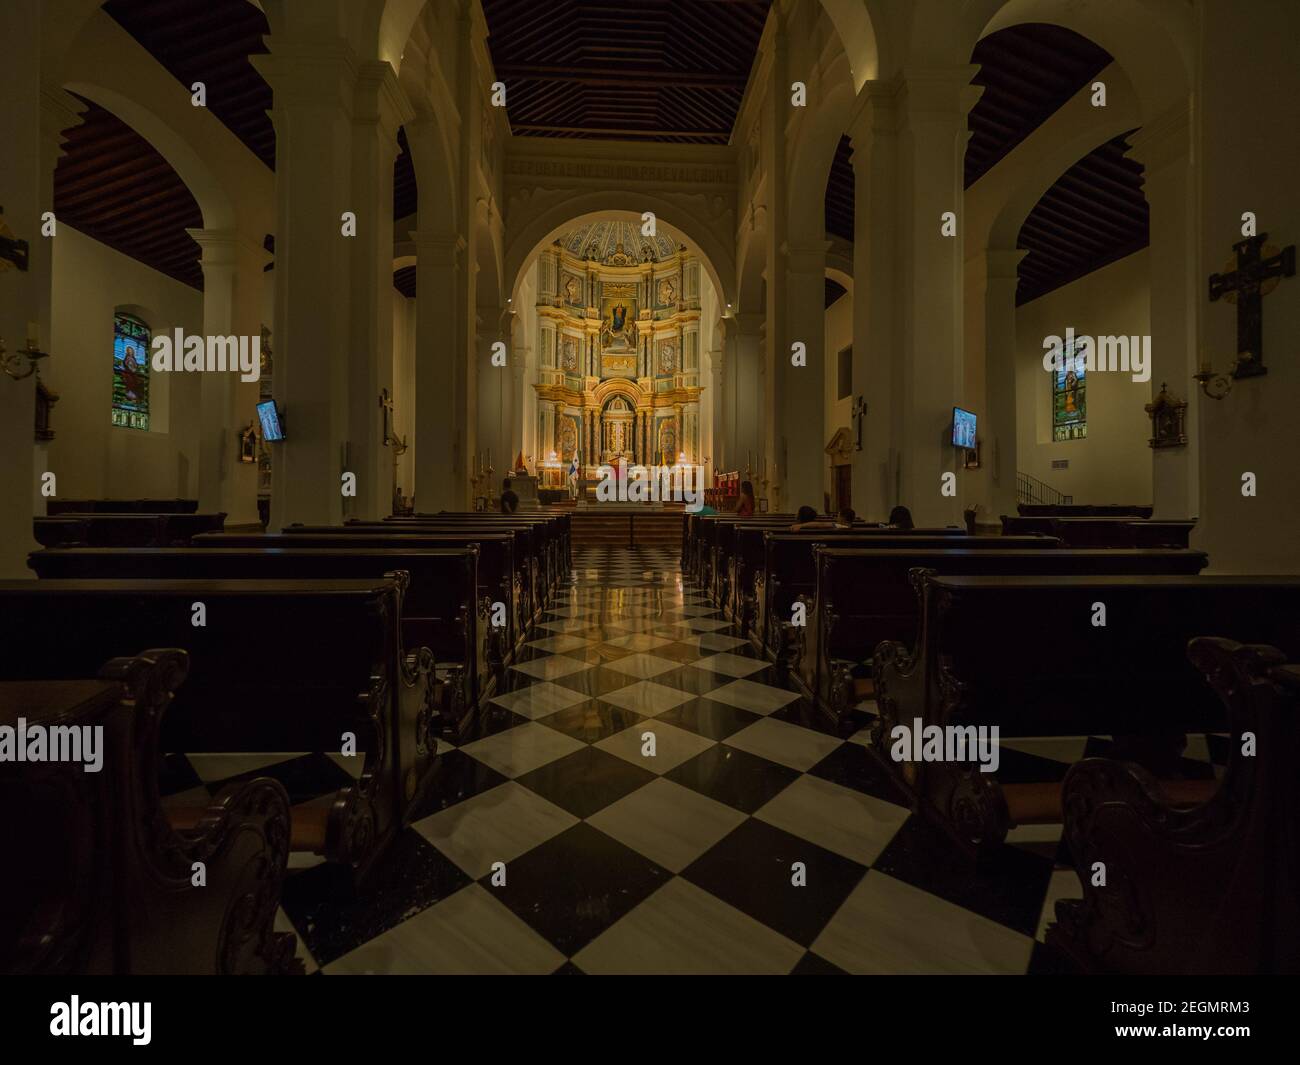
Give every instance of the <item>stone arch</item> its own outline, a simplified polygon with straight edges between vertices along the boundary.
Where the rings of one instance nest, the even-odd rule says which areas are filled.
[[[1049,0],[979,0],[973,8],[985,19],[971,43],[1010,25],[1031,22],[1045,22],[1071,29],[1106,49],[1131,82],[1136,93],[1141,121],[1147,122],[1184,103],[1192,87],[1196,44],[1194,14],[1189,5],[1174,5],[1151,0],[1098,0],[1089,4],[1062,4]]]
[[[764,270],[767,212],[765,206],[752,207],[749,222],[742,231],[739,239],[737,292],[733,314],[764,314],[766,307]]]
[[[787,233],[805,239],[821,240],[824,235],[825,190],[838,145],[850,122],[855,98],[847,57],[832,33],[819,70],[821,86],[816,107],[805,109],[795,138],[788,148],[789,163],[787,182]]]
[[[734,285],[724,283],[723,279],[735,276],[732,256],[711,225],[674,202],[657,195],[640,192],[593,190],[569,195],[531,216],[517,229],[507,228],[504,277],[508,280],[510,297],[514,297],[526,268],[541,249],[568,229],[591,221],[639,219],[644,211],[653,211],[658,219],[681,235],[688,248],[698,256],[722,303],[734,302]]]
[[[833,25],[843,45],[851,72],[853,93],[859,92],[867,81],[879,78],[882,67],[880,43],[868,0],[821,0],[822,6]]]

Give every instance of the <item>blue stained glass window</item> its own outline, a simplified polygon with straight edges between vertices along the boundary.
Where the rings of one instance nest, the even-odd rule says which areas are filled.
[[[1086,360],[1078,351],[1078,347],[1073,343],[1063,351],[1059,367],[1052,371],[1052,432],[1054,441],[1064,441],[1087,438],[1086,401]]]
[[[112,425],[120,427],[144,430],[149,430],[149,384],[151,332],[147,324],[135,317],[124,313],[116,313],[114,322]]]

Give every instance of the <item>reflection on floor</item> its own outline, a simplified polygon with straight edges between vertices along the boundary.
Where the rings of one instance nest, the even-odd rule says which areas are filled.
[[[327,866],[300,861],[286,886],[281,922],[297,930],[309,971],[357,973],[780,973],[1049,972],[1057,968],[1041,940],[1056,897],[1080,894],[1055,827],[1018,830],[991,866],[976,873],[907,808],[867,754],[865,727],[846,740],[833,732],[797,695],[775,684],[770,668],[697,591],[683,584],[676,550],[602,547],[575,551],[573,576],[473,735],[458,748],[444,747],[437,785],[427,810],[387,853],[362,899],[340,900]],[[171,790],[216,789],[236,774],[267,773],[283,781],[295,802],[307,802],[336,786],[346,760],[313,755],[173,757]],[[1102,753],[1104,740],[1084,737],[1003,744],[1002,773],[1060,771],[1083,751]],[[505,885],[492,883],[495,863],[504,863]],[[861,726],[870,722],[870,703],[855,710]],[[805,886],[796,886],[795,863],[803,863]]]

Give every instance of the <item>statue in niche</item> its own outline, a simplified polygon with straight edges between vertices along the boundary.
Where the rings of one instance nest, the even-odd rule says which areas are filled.
[[[671,465],[677,461],[677,453],[675,429],[672,419],[665,419],[662,423],[659,436],[661,457],[662,464]]]
[[[658,289],[658,303],[661,305],[670,305],[674,303],[676,295],[675,286],[672,279],[664,279],[659,282]]]
[[[576,456],[576,429],[572,419],[566,418],[561,428],[560,439],[560,457],[567,460]]]

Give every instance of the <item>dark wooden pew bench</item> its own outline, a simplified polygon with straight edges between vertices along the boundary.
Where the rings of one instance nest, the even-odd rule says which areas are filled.
[[[177,829],[159,797],[160,728],[189,667],[183,650],[161,649],[107,661],[96,678],[0,681],[0,728],[98,730],[97,771],[87,773],[84,761],[0,761],[0,848],[6,871],[0,878],[0,973],[73,975],[301,973],[294,934],[272,931],[290,850],[290,799],[281,783],[262,777],[231,785],[192,813],[186,826]],[[194,862],[203,862],[206,885],[192,886]]]
[[[1176,774],[1186,732],[1222,732],[1227,725],[1222,705],[1185,654],[1189,640],[1233,632],[1249,642],[1274,646],[1293,661],[1300,653],[1300,576],[938,576],[921,574],[922,614],[915,648],[891,640],[876,648],[873,665],[877,711],[872,751],[913,798],[916,808],[946,829],[962,849],[972,854],[1001,842],[1010,826],[1037,820],[1060,820],[1060,788],[1055,782],[1002,784],[996,774],[982,773],[973,761],[892,761],[890,731],[898,725],[999,727],[999,737],[1110,735],[1126,760],[1137,761],[1159,776]],[[1105,625],[1095,624],[1100,604],[1105,608]]]
[[[1002,525],[1004,535],[1038,534],[1056,536],[1068,547],[1082,548],[1187,547],[1196,522],[1191,519],[1148,521],[1122,516],[1003,516]]]
[[[886,549],[824,545],[814,547],[815,592],[799,598],[805,605],[806,626],[793,628],[795,676],[801,686],[830,716],[849,727],[851,708],[858,696],[858,678],[871,675],[871,656],[880,643],[890,641],[914,647],[921,618],[917,568],[928,574],[979,575],[1198,574],[1208,562],[1205,553],[1175,550],[1143,550],[995,549],[947,546],[960,541],[930,542],[922,547],[896,542]],[[979,538],[1004,545],[1016,538]]]
[[[63,512],[54,517],[36,517],[33,521],[34,539],[43,546],[52,547],[63,545],[101,547],[153,547],[186,546],[195,535],[224,529],[225,513],[88,513]]]
[[[904,530],[877,528],[861,530],[813,530],[797,532],[762,532],[763,560],[761,568],[756,568],[752,579],[755,623],[754,643],[775,662],[781,676],[789,667],[796,649],[796,635],[790,624],[793,608],[800,596],[814,596],[817,578],[816,549],[821,543],[846,548],[880,549],[893,548],[922,550],[959,549],[998,553],[1053,550],[1059,547],[1059,541],[1045,537],[991,537],[966,535],[960,530]]]
[[[1228,761],[1221,781],[1205,781],[1200,794],[1177,794],[1137,766],[1106,758],[1088,758],[1072,766],[1061,788],[1065,835],[1082,887],[1083,899],[1062,899],[1056,903],[1056,921],[1048,926],[1046,939],[1083,971],[1112,973],[1243,974],[1300,973],[1300,875],[1294,858],[1300,799],[1295,782],[1300,756],[1300,663],[1275,647],[1243,645],[1225,638],[1202,638],[1191,641],[1187,657],[1227,707]],[[1243,738],[1249,733],[1256,738],[1252,755],[1243,754]],[[1097,868],[1106,870],[1105,884],[1098,883]]]
[[[354,736],[359,762],[352,781],[334,792],[322,819],[317,851],[361,876],[397,831],[433,777],[438,707],[431,651],[402,646],[400,623],[405,573],[378,579],[314,581],[86,580],[0,581],[0,645],[23,650],[0,659],[0,680],[76,678],[92,675],[99,663],[142,646],[186,646],[190,657],[190,679],[176,694],[160,734],[163,750],[190,753],[283,752],[340,753],[347,733]],[[196,603],[202,605],[204,625],[195,625]],[[58,639],[31,639],[32,633],[58,634]],[[301,812],[307,817],[321,807],[315,804]]]
[[[468,727],[469,712],[479,705],[482,688],[502,672],[507,636],[488,624],[490,605],[476,594],[478,547],[402,549],[359,547],[346,548],[254,546],[156,549],[148,548],[89,549],[68,548],[33,552],[28,563],[41,579],[288,580],[375,579],[400,570],[410,577],[402,604],[401,629],[405,648],[427,647],[433,653],[437,675],[436,701],[441,729],[450,735]],[[249,535],[248,541],[266,541],[268,537]]]
[[[473,646],[476,652],[466,660],[477,663],[476,678],[466,678],[478,695],[467,704],[472,707],[490,693],[488,689],[498,676],[502,663],[510,660],[525,636],[527,600],[522,590],[523,575],[517,571],[511,534],[473,534],[391,533],[354,526],[333,528],[329,533],[210,534],[195,538],[192,547],[204,549],[274,549],[346,552],[380,550],[400,553],[410,551],[474,549],[478,552],[476,564],[477,593],[466,598],[474,603],[471,619],[474,623]],[[491,625],[493,603],[505,603],[507,623],[504,634]],[[457,595],[463,590],[458,583],[453,590]]]
[[[59,498],[46,500],[46,515],[53,516],[66,513],[90,514],[95,513],[197,513],[199,500],[182,498],[162,499],[83,499]]]

